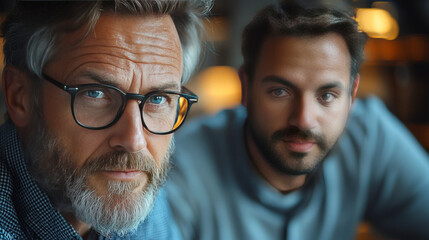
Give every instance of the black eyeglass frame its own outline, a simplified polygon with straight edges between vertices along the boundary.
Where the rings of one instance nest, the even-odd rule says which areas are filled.
[[[140,114],[143,126],[147,130],[151,133],[159,135],[165,135],[170,134],[180,128],[183,124],[188,114],[191,107],[194,103],[198,102],[198,96],[194,93],[185,87],[181,87],[183,92],[179,92],[163,90],[152,91],[145,95],[138,94],[134,93],[129,93],[125,92],[118,88],[114,86],[103,84],[85,84],[71,85],[67,86],[58,81],[44,73],[41,74],[43,78],[59,88],[69,93],[71,97],[71,109],[72,115],[76,123],[83,128],[95,130],[100,130],[108,128],[112,126],[119,120],[123,113],[126,107],[128,101],[133,99],[139,101]],[[83,124],[79,122],[75,115],[74,107],[74,103],[75,97],[80,88],[84,87],[104,87],[112,89],[118,91],[121,95],[122,99],[122,103],[113,121],[105,126],[99,127],[90,127]],[[178,127],[167,132],[158,132],[152,131],[147,127],[143,117],[143,107],[147,99],[153,95],[162,94],[162,93],[171,94],[176,94],[187,99],[188,104],[184,118]]]

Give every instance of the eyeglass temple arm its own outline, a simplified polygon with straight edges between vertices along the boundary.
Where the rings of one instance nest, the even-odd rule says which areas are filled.
[[[42,77],[46,80],[50,82],[56,86],[64,90],[68,89],[67,88],[67,86],[55,80],[44,73],[42,73]]]
[[[199,97],[193,92],[187,88],[186,87],[182,87],[182,90],[183,94],[188,95],[186,96],[191,97],[187,99],[189,100],[191,104],[198,102]]]

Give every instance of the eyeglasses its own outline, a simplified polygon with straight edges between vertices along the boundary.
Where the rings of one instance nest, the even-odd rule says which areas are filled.
[[[42,74],[43,78],[71,95],[71,109],[73,117],[77,124],[85,128],[97,130],[107,128],[115,124],[121,117],[125,109],[128,100],[133,99],[139,101],[139,105],[141,113],[141,119],[144,127],[151,133],[162,135],[171,133],[178,129],[184,121],[192,104],[198,102],[198,97],[188,89],[183,88],[183,93],[162,90],[151,92],[145,95],[124,92],[118,88],[113,86],[101,84],[88,84],[72,85],[68,86],[61,83],[45,74]]]

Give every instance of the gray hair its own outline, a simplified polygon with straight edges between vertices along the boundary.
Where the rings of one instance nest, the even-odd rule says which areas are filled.
[[[74,31],[82,27],[86,27],[86,34],[83,38],[93,29],[102,12],[113,12],[123,14],[141,15],[160,14],[169,14],[172,18],[180,39],[182,48],[183,68],[182,83],[188,81],[198,64],[201,51],[201,44],[204,33],[201,19],[209,12],[212,5],[212,0],[94,0],[90,1],[49,1],[43,2],[23,1],[19,2],[16,8],[6,19],[1,28],[4,39],[4,48],[5,62],[33,74],[41,78],[44,66],[55,57],[58,49],[58,40],[61,34]]]

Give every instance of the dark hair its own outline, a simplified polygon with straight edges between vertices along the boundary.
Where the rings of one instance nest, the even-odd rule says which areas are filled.
[[[364,32],[359,31],[358,25],[351,15],[341,11],[328,8],[305,8],[295,4],[278,3],[270,5],[259,11],[250,23],[245,27],[242,38],[242,52],[244,60],[243,66],[244,72],[248,75],[250,82],[253,78],[254,70],[257,63],[261,47],[266,38],[271,35],[284,36],[318,36],[330,33],[338,33],[344,38],[351,56],[351,81],[354,81],[355,77],[358,73],[363,57],[363,51],[367,37]]]
[[[54,57],[58,48],[58,39],[63,33],[77,30],[85,26],[88,34],[94,26],[102,12],[114,12],[120,14],[143,15],[166,14],[171,16],[179,35],[183,54],[183,71],[182,82],[186,82],[190,77],[196,66],[200,56],[203,33],[203,27],[201,19],[211,8],[212,0],[94,0],[89,1],[19,1],[14,11],[8,15],[1,28],[4,39],[4,53],[6,63],[27,71],[40,77],[42,70],[46,63]]]

